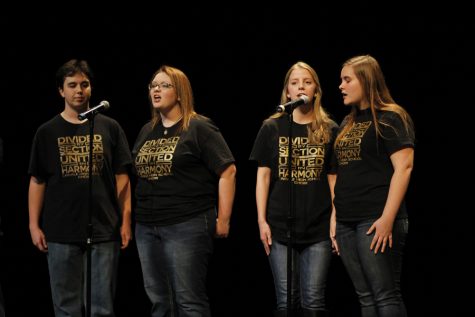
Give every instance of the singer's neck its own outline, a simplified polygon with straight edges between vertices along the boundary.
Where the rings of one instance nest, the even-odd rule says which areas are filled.
[[[64,111],[60,114],[66,121],[75,124],[79,124],[83,123],[88,119],[83,120],[79,120],[78,117],[78,116],[80,112],[77,112],[76,110],[69,107],[65,107]],[[88,108],[84,109],[87,110],[87,109]]]
[[[177,107],[173,107],[170,111],[166,112],[160,112],[160,114],[163,126],[167,128],[172,126],[177,122],[183,117],[182,111],[181,111],[180,107],[176,106]]]
[[[305,105],[306,106],[301,106],[297,108],[293,111],[293,121],[299,124],[306,124],[311,123],[314,119],[314,115],[313,108],[314,107]]]

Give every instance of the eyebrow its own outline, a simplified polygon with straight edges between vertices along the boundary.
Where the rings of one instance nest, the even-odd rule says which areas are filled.
[[[290,82],[301,80],[307,81],[308,80],[314,81],[313,80],[313,78],[309,77],[305,78],[297,78],[289,79]]]

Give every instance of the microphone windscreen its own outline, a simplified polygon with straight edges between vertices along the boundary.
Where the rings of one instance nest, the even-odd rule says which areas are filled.
[[[110,107],[110,105],[108,101],[104,100],[99,104],[102,104],[105,109],[111,108]]]

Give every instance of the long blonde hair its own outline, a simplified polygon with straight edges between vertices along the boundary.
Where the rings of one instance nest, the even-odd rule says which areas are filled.
[[[180,131],[186,131],[189,127],[191,119],[197,116],[197,114],[194,110],[194,102],[191,84],[187,76],[180,70],[176,68],[166,65],[162,65],[153,75],[150,82],[153,80],[158,73],[163,73],[169,76],[172,84],[175,88],[178,101],[180,107],[182,112],[183,118],[181,121]],[[161,119],[161,117],[156,109],[154,109],[151,102],[152,126],[154,128]],[[149,96],[150,99],[150,93]]]
[[[407,112],[399,105],[394,101],[386,84],[384,76],[377,60],[369,55],[363,55],[361,56],[356,56],[347,60],[341,67],[350,66],[352,67],[356,77],[362,86],[363,94],[363,99],[369,103],[376,132],[376,135],[382,137],[380,124],[387,125],[387,123],[377,120],[377,111],[391,111],[397,113],[401,118],[404,124],[406,130],[412,137],[413,131],[413,123],[411,118]],[[345,118],[346,123],[344,127],[340,132],[336,138],[335,145],[340,141],[343,136],[350,130],[355,121],[357,110],[356,106],[353,106],[351,112]]]
[[[281,97],[281,103],[283,104],[289,101],[287,88],[289,83],[291,72],[297,69],[304,69],[308,71],[316,85],[316,89],[313,100],[313,118],[311,124],[307,126],[309,142],[312,144],[324,144],[330,142],[331,138],[331,131],[332,121],[327,113],[322,106],[321,101],[322,95],[322,91],[319,78],[316,72],[311,66],[304,62],[300,61],[291,66],[287,72],[284,81]],[[276,113],[271,116],[271,118],[280,118],[284,113]]]

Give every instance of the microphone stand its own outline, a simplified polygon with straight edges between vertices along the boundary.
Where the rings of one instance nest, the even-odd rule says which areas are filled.
[[[86,317],[91,317],[91,283],[92,251],[92,246],[93,226],[92,222],[93,204],[93,193],[92,189],[93,181],[93,151],[94,121],[96,113],[91,113],[88,118],[89,124],[89,150],[88,171],[89,175],[88,182],[88,220],[87,229],[86,252],[87,261],[86,278]]]
[[[288,129],[288,166],[289,198],[289,207],[287,221],[287,238],[288,242],[287,247],[287,317],[292,317],[292,292],[293,272],[292,268],[293,262],[292,256],[293,254],[292,250],[293,244],[293,230],[295,219],[293,195],[293,189],[294,189],[292,177],[292,145],[293,123],[293,111],[295,108],[291,106],[288,115],[289,124]]]

